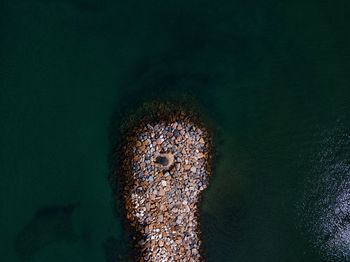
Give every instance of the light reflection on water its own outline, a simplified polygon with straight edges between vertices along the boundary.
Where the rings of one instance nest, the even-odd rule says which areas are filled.
[[[350,139],[349,132],[343,128],[337,128],[325,135],[325,139],[321,140],[321,150],[312,159],[312,172],[315,176],[309,183],[302,206],[302,213],[305,229],[312,244],[322,255],[328,261],[350,261],[350,149]]]

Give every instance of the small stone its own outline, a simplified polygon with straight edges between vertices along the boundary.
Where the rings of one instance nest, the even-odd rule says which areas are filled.
[[[202,153],[198,153],[197,155],[199,159],[202,158],[204,158],[206,156]]]
[[[184,165],[184,170],[186,170],[186,171],[191,169],[191,166],[189,165]]]
[[[163,187],[167,186],[167,182],[163,180],[162,179],[161,183]]]
[[[191,167],[190,171],[191,169],[191,172],[195,173],[196,171],[196,167]]]
[[[163,188],[162,187],[159,191],[159,195],[162,196],[166,195],[165,194],[165,192]]]
[[[180,136],[180,132],[178,130],[174,130],[174,133],[173,134],[176,138]]]

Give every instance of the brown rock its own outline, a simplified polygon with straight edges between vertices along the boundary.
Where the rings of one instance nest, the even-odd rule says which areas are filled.
[[[206,155],[202,153],[198,153],[197,155],[199,159],[202,158],[206,157],[204,156]]]
[[[187,170],[185,171],[190,170],[191,166],[189,165],[184,165],[184,170]]]
[[[165,192],[163,188],[161,188],[158,193],[160,196],[164,196],[165,194]]]

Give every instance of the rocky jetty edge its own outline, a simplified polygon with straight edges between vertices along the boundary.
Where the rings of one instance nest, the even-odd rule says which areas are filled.
[[[199,226],[198,207],[202,192],[208,185],[208,180],[211,174],[211,164],[212,136],[194,114],[177,107],[170,107],[164,104],[155,105],[156,110],[152,117],[141,118],[135,126],[129,131],[121,148],[121,171],[123,178],[123,200],[126,218],[134,233],[134,241],[137,252],[136,261],[203,261]]]

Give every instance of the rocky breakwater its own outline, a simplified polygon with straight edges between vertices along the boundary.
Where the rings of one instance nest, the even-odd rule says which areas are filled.
[[[128,135],[127,142],[123,148],[124,159],[122,163],[122,168],[125,179],[124,192],[124,200],[127,219],[135,232],[135,242],[138,252],[138,261],[202,261],[198,213],[198,203],[201,191],[208,187],[208,178],[211,172],[210,167],[210,137],[206,129],[199,123],[190,118],[186,112],[174,114],[166,119],[147,123],[143,122]]]

